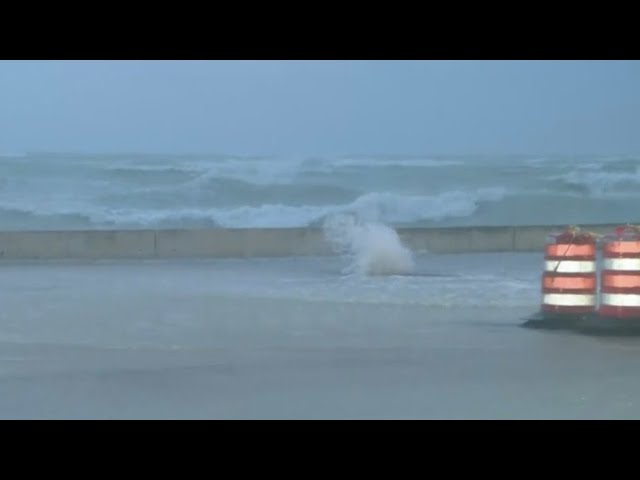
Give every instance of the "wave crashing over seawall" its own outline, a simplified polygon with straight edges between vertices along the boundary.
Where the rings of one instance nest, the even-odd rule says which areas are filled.
[[[336,215],[327,219],[324,224],[324,231],[325,237],[336,253],[343,255],[349,261],[349,265],[345,268],[344,273],[349,274],[376,275],[392,275],[405,274],[413,272],[415,265],[412,252],[403,245],[396,231],[388,226],[377,222],[362,222],[352,215]]]

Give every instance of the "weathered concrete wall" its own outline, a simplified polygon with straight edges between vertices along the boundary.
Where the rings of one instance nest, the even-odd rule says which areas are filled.
[[[327,255],[331,253],[329,246],[324,239],[322,231],[313,229],[234,229],[228,230],[220,229],[218,230],[160,230],[155,232],[156,244],[155,256],[160,258],[171,257],[240,257],[263,256],[267,257],[280,256]]]
[[[287,229],[144,230],[106,231],[22,232],[0,232],[0,259],[75,258],[160,258],[183,257],[260,257],[326,255],[333,254],[320,229],[293,228]],[[547,234],[563,228],[556,226],[523,226],[519,227],[471,227],[399,229],[398,233],[405,244],[414,251],[429,251],[435,253],[542,251]],[[584,228],[597,233],[605,233],[613,229],[615,225],[591,225]]]
[[[547,235],[553,231],[557,231],[563,228],[555,226],[523,226],[513,228],[514,238],[513,244],[514,246],[513,251],[538,251],[543,249]],[[583,226],[584,230],[599,234],[604,234],[613,230],[618,225],[591,225]]]
[[[67,231],[65,232],[0,232],[0,259],[40,258],[155,258],[155,232],[151,231]]]
[[[398,230],[399,235],[405,245],[415,251],[428,251],[436,253],[487,252],[514,251],[514,227],[467,227],[461,228],[405,229]]]

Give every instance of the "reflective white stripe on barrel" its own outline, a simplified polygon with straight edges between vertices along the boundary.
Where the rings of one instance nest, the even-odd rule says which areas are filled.
[[[596,265],[594,261],[549,260],[545,260],[545,269],[547,272],[568,273],[592,273],[596,271]]]
[[[619,307],[640,307],[640,294],[611,294],[603,293],[601,297],[601,304]]]
[[[603,265],[605,270],[632,271],[640,271],[640,258],[604,258]]]
[[[564,306],[595,306],[595,295],[585,294],[558,294],[554,293],[552,294],[543,294],[543,304],[547,305]]]

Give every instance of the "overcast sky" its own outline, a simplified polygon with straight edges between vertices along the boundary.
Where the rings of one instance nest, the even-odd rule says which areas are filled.
[[[212,153],[308,155],[363,153],[452,154],[565,153],[640,153],[640,62],[584,61],[148,61],[0,61],[0,153],[34,151]]]

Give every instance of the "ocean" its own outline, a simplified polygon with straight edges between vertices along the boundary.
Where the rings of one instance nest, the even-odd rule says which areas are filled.
[[[42,260],[3,260],[0,281],[0,418],[161,418],[440,418],[640,418],[636,377],[640,362],[637,339],[592,337],[568,332],[521,329],[524,319],[539,310],[543,252],[440,255],[406,248],[394,228],[401,226],[564,224],[633,222],[637,216],[640,157],[446,157],[358,156],[323,158],[266,158],[215,156],[25,154],[0,156],[0,230],[148,228],[322,227],[338,256],[321,257],[218,259]]]
[[[396,227],[553,224],[626,223],[638,221],[636,203],[640,197],[640,156],[447,156],[359,155],[324,157],[247,157],[223,155],[175,155],[131,154],[103,155],[48,153],[0,154],[0,230],[48,230],[93,229],[301,227],[322,225],[337,214],[348,214],[363,221],[373,221]]]

